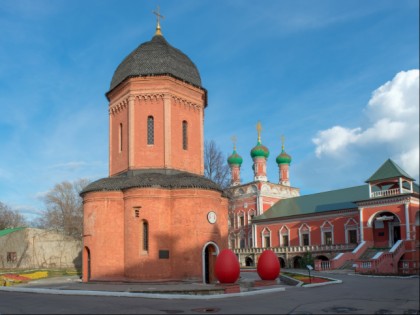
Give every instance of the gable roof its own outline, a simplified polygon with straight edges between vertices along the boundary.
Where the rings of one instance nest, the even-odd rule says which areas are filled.
[[[369,192],[368,185],[361,185],[363,186],[358,186],[319,193],[301,196],[280,200],[264,213],[263,214],[253,218],[253,222],[291,216],[309,214],[329,211],[351,209],[357,209],[356,201],[361,200],[365,200],[369,198]]]
[[[388,159],[367,181],[366,179],[366,183],[375,181],[388,179],[393,178],[405,177],[406,178],[414,181],[414,178],[413,178],[409,175],[401,168],[394,162],[390,159]]]
[[[25,227],[20,227],[16,228],[12,228],[1,230],[0,231],[0,237],[4,236],[13,232],[21,230],[27,228]]]

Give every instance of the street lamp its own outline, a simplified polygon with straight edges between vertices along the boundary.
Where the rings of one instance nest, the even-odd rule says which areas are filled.
[[[306,265],[306,267],[308,270],[309,276],[309,280],[311,284],[311,273],[310,275],[311,271],[312,269],[313,271],[313,267],[310,265]]]

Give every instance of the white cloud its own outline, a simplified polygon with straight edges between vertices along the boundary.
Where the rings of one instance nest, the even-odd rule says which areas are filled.
[[[419,69],[399,72],[392,80],[387,82],[373,92],[365,110],[368,121],[367,126],[354,128],[353,129],[341,126],[336,126],[319,132],[312,140],[316,146],[315,153],[318,158],[331,157],[338,159],[346,159],[346,152],[361,150],[367,151],[387,148],[391,158],[395,159],[409,174],[418,177],[419,173],[419,79]]]
[[[317,145],[316,152],[316,156],[320,157],[324,154],[337,155],[342,154],[348,144],[356,142],[360,136],[361,128],[350,129],[339,126],[335,126],[331,128],[323,131],[318,132],[317,137],[312,140]]]

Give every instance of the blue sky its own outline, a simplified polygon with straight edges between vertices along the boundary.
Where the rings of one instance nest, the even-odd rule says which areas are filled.
[[[241,170],[243,183],[252,180],[250,151],[257,141],[256,123],[262,123],[262,143],[270,149],[270,156],[267,163],[268,180],[278,182],[278,170],[275,159],[281,150],[281,135],[286,135],[285,149],[293,158],[290,170],[291,184],[305,194],[362,184],[386,159],[391,158],[419,182],[419,2],[415,0],[329,1],[325,0],[261,1],[239,0],[235,1],[193,0],[167,1],[87,0],[0,0],[0,103],[2,111],[0,118],[0,200],[32,219],[44,209],[42,198],[56,183],[84,178],[93,180],[108,176],[108,104],[104,94],[108,91],[112,76],[119,62],[140,44],[153,38],[156,20],[152,12],[158,4],[165,18],[161,23],[163,34],[169,43],[189,56],[199,69],[203,85],[208,91],[208,107],[205,113],[205,139],[215,141],[227,157],[232,151],[231,135],[237,136],[237,150],[244,160]]]

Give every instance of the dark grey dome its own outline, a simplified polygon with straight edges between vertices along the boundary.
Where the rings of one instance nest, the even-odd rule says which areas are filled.
[[[176,78],[187,82],[196,86],[201,87],[201,79],[198,70],[192,61],[183,53],[180,50],[173,47],[167,42],[163,36],[159,35],[155,35],[152,40],[142,44],[126,57],[118,67],[114,73],[110,87],[110,91],[118,85],[124,80],[129,77],[133,77],[159,75],[170,75]]]

